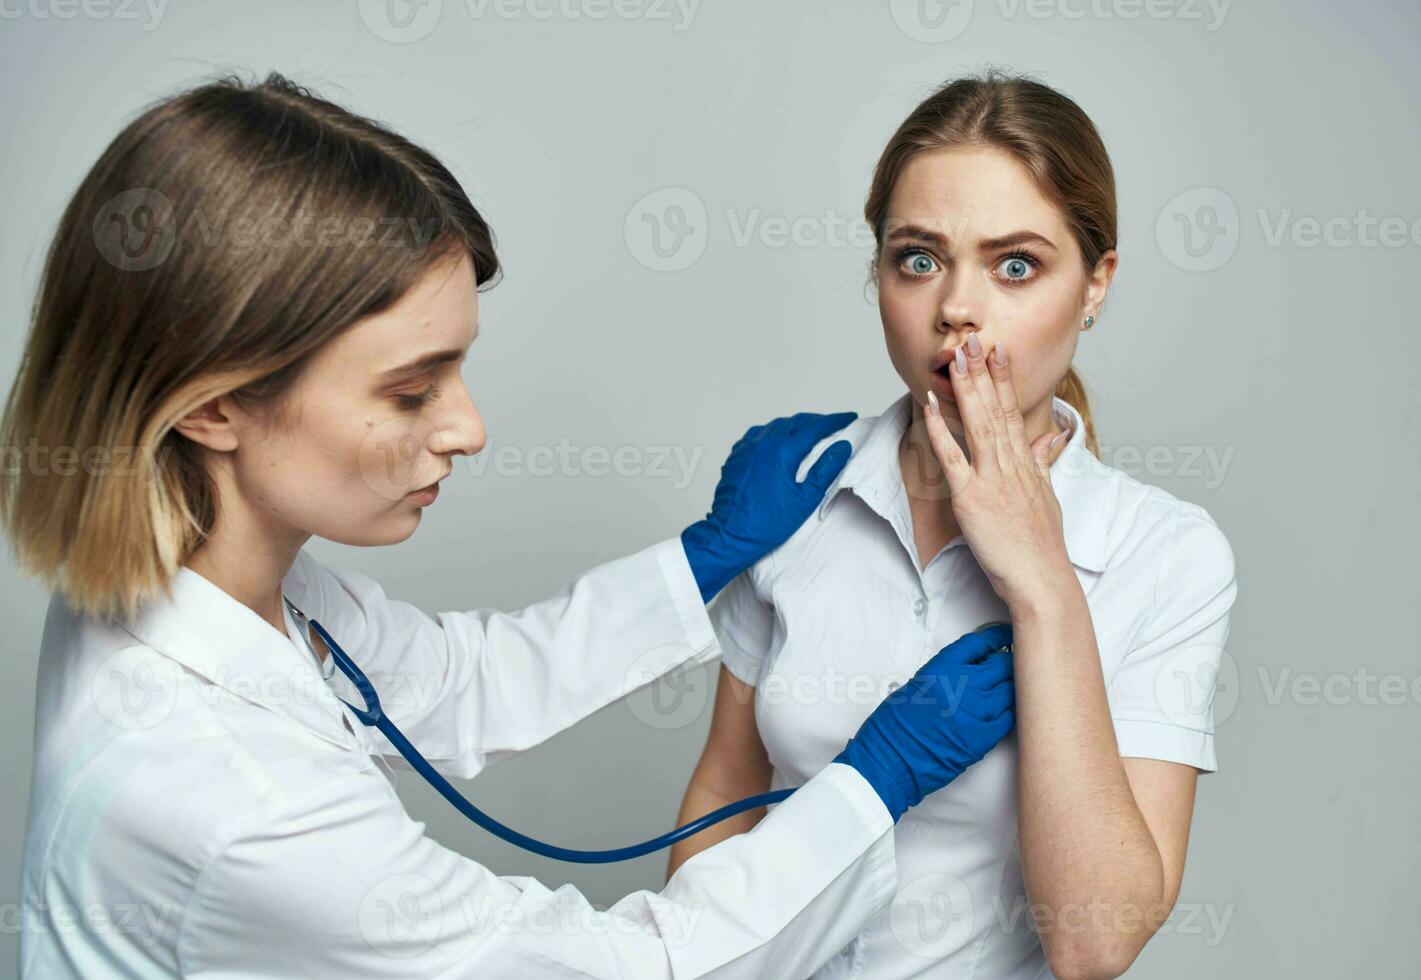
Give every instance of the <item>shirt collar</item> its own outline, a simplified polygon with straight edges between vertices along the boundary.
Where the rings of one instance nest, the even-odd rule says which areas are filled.
[[[285,637],[250,608],[186,565],[171,580],[169,593],[149,601],[125,628],[141,642],[243,700],[267,708],[343,746],[349,745],[342,721],[343,708],[326,683],[319,664],[301,647],[299,638]],[[283,581],[283,592],[299,604],[307,596],[299,557]]]
[[[1053,395],[1053,411],[1058,425],[1072,427],[1067,444],[1049,468],[1053,488],[1062,509],[1064,535],[1069,559],[1077,566],[1097,573],[1106,568],[1106,538],[1115,482],[1108,479],[1108,470],[1087,447],[1084,420],[1078,410],[1063,398]],[[826,493],[818,512],[821,520],[841,490],[851,490],[888,520],[888,509],[898,494],[905,492],[898,457],[898,447],[911,419],[911,393],[904,393],[870,424],[859,440],[848,463]]]

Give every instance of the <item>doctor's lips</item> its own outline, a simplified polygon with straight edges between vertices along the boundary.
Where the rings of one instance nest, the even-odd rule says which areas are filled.
[[[412,491],[405,495],[405,499],[418,506],[429,506],[437,498],[439,491],[439,480],[430,484]]]

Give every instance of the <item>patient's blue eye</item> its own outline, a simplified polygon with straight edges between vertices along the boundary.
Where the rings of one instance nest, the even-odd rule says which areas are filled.
[[[1009,283],[1023,283],[1034,279],[1038,273],[1040,262],[1032,255],[1024,251],[1020,251],[1005,256],[998,264],[996,273]]]
[[[936,270],[936,264],[932,257],[920,249],[908,248],[899,253],[899,262],[905,262],[907,271],[912,275],[919,276],[925,276]]]

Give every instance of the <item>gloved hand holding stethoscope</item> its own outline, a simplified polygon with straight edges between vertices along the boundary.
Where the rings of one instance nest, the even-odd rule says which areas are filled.
[[[1006,623],[988,623],[948,645],[919,669],[913,678],[879,704],[834,761],[854,767],[875,790],[895,822],[929,793],[944,787],[994,747],[1015,725],[1011,626]],[[813,511],[851,456],[851,445],[843,439],[826,448],[802,482],[795,475],[809,449],[856,418],[855,413],[800,414],[753,427],[734,445],[722,469],[710,513],[681,533],[683,547],[704,601],[708,602],[731,580],[787,540]],[[495,835],[533,853],[577,863],[605,863],[626,860],[662,849],[736,814],[785,800],[795,789],[776,790],[737,801],[661,836],[632,846],[606,850],[575,850],[537,841],[494,820],[458,793],[383,713],[375,687],[328,632],[287,600],[292,615],[320,635],[338,666],[360,692],[366,706],[347,705],[365,725],[378,728],[416,771],[468,818]]]

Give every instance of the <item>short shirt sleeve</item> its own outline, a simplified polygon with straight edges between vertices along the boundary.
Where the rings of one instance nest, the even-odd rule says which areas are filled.
[[[750,686],[758,686],[762,666],[771,645],[775,621],[775,610],[759,588],[760,574],[774,558],[770,556],[735,577],[714,600],[707,611],[722,651],[723,664],[737,679]]]
[[[1225,647],[1230,628],[1230,614],[1237,595],[1234,554],[1225,535],[1201,508],[1192,508],[1174,518],[1160,563],[1151,612],[1110,684],[1108,699],[1121,756],[1166,760],[1191,765],[1204,772],[1217,771],[1214,737],[1214,709],[1220,671],[1227,665]]]

